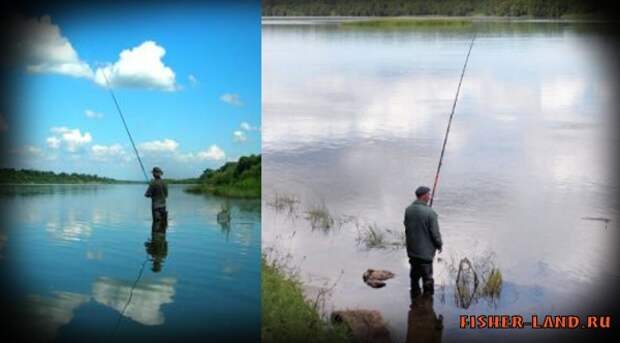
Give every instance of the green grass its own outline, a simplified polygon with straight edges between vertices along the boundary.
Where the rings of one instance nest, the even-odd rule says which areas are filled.
[[[385,233],[380,230],[376,224],[369,224],[363,232],[358,238],[359,243],[363,244],[367,249],[381,248],[385,248],[387,243],[386,240]]]
[[[489,274],[486,278],[484,282],[484,286],[482,290],[482,294],[489,297],[494,298],[499,297],[501,293],[502,283],[503,283],[501,271],[497,268],[493,268]]]
[[[218,196],[238,198],[261,198],[261,190],[260,185],[252,185],[252,186],[240,184],[219,185],[201,184],[197,184],[185,190],[190,193],[199,194],[212,194]]]
[[[293,213],[297,204],[300,202],[295,196],[287,194],[276,193],[274,197],[273,201],[268,203],[278,211],[286,210],[290,213]]]
[[[198,184],[186,189],[188,193],[202,193],[211,194],[219,196],[243,198],[261,198],[261,155],[242,156],[237,162],[228,162],[216,170],[206,169],[198,179]]]
[[[334,227],[335,221],[331,215],[328,209],[324,203],[319,204],[314,205],[306,211],[307,216],[306,217],[310,222],[313,229],[319,228],[325,231],[327,231],[333,227]]]
[[[367,249],[384,249],[391,248],[396,249],[406,247],[406,239],[404,230],[399,231],[395,231],[388,229],[382,229],[375,223],[367,225],[362,231],[358,231],[358,235],[357,240],[358,244]]]
[[[261,335],[261,341],[266,343],[279,342],[350,342],[351,338],[343,327],[332,327],[321,317],[315,305],[305,299],[302,290],[302,285],[300,281],[287,275],[278,265],[268,263],[263,257],[261,267],[262,282],[261,297],[262,320]]]

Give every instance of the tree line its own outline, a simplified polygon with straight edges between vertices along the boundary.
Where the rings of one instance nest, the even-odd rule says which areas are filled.
[[[527,16],[537,18],[559,18],[570,15],[584,16],[600,14],[601,8],[596,6],[601,4],[596,1],[572,0],[437,0],[433,1],[425,0],[323,0],[316,1],[296,0],[263,0],[262,5],[263,15],[268,16],[402,16],[425,15],[465,16],[476,15],[499,16]]]
[[[28,169],[22,169],[18,170],[13,168],[4,168],[0,170],[0,183],[9,184],[27,184],[31,183],[36,184],[50,184],[54,183],[63,184],[90,183],[115,183],[126,182],[106,177],[101,177],[95,174],[64,173],[66,172],[57,173],[50,171],[44,171]]]
[[[216,170],[208,168],[201,175],[198,179],[198,185],[189,189],[190,192],[203,193],[209,193],[217,195],[237,197],[246,197],[251,198],[260,197],[261,191],[261,154],[240,157],[238,161],[234,162],[228,162]]]

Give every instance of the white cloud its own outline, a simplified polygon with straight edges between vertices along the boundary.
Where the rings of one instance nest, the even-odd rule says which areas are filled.
[[[162,57],[166,54],[166,50],[153,41],[145,41],[142,44],[131,49],[125,49],[120,53],[119,60],[115,63],[96,70],[94,80],[98,85],[106,86],[105,76],[112,87],[146,88],[173,91],[178,89],[175,78],[175,74],[173,70],[162,63]]]
[[[158,153],[165,152],[172,153],[176,152],[180,144],[174,140],[166,138],[162,140],[156,140],[142,143],[138,145],[139,150],[148,153]]]
[[[580,101],[584,94],[586,89],[584,82],[580,79],[556,79],[554,80],[545,80],[542,84],[540,94],[540,101],[542,109],[549,112],[548,118],[549,117],[557,116],[559,110],[573,107]],[[563,117],[566,113],[559,112]]]
[[[133,287],[131,281],[123,281],[104,277],[100,277],[93,283],[92,290],[94,300],[109,307],[141,324],[150,326],[163,324],[165,320],[162,310],[162,306],[173,302],[176,279],[170,278],[162,278],[155,281],[143,281]],[[132,301],[127,305],[127,300],[131,294]]]
[[[189,74],[188,77],[188,79],[193,86],[197,85],[198,81],[196,77],[192,74]]]
[[[30,145],[24,145],[24,146],[13,151],[19,155],[35,156],[39,156],[42,154],[42,150],[40,148]]]
[[[50,148],[56,149],[63,145],[64,145],[66,150],[70,152],[75,152],[82,146],[91,142],[92,141],[92,137],[90,133],[86,132],[82,134],[79,129],[70,129],[66,127],[53,127],[49,129],[53,135],[47,138],[47,143]]]
[[[233,93],[225,93],[220,96],[220,100],[231,105],[236,106],[241,106],[244,104],[243,103],[240,98],[239,94]]]
[[[71,322],[74,316],[74,311],[82,305],[88,302],[91,298],[89,295],[77,293],[54,291],[50,297],[46,297],[35,294],[31,294],[27,296],[23,307],[26,320],[25,334],[28,341],[53,341],[61,327]]]
[[[84,112],[85,116],[89,118],[95,119],[97,118],[101,118],[104,116],[103,113],[96,112],[92,110],[88,109],[87,108]]]
[[[53,136],[47,138],[47,144],[50,148],[55,149],[59,148],[60,146],[61,141],[60,138]]]
[[[26,65],[27,71],[34,73],[52,73],[66,75],[74,77],[92,78],[93,72],[89,65],[80,59],[77,53],[67,38],[61,35],[60,28],[56,25],[52,24],[50,16],[46,15],[39,18],[33,18],[29,19],[17,18],[17,28],[21,35],[22,40],[18,44],[19,56]]]
[[[259,131],[259,128],[257,127],[251,126],[249,123],[245,122],[241,122],[240,126],[242,130],[249,131]]]
[[[130,160],[132,158],[130,156],[120,144],[113,144],[108,146],[104,145],[93,145],[91,148],[91,154],[94,159],[100,161],[107,161],[118,158],[122,159],[126,161]]]
[[[236,142],[245,142],[247,139],[247,137],[244,131],[243,131],[238,130],[233,132],[233,140]]]
[[[216,145],[211,145],[207,150],[203,151],[197,153],[196,156],[198,160],[221,160],[225,158],[225,152],[220,148]]]

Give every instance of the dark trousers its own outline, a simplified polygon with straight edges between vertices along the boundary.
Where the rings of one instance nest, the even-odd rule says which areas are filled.
[[[430,262],[419,260],[414,258],[410,258],[409,260],[411,268],[410,271],[411,287],[411,291],[412,295],[417,295],[421,294],[421,292],[419,284],[419,280],[422,279],[423,290],[425,294],[434,294],[434,289],[433,270],[432,261]]]
[[[152,221],[153,219],[152,230],[154,232],[165,232],[165,231],[167,227],[167,213],[166,208],[154,208],[156,209],[152,209]]]

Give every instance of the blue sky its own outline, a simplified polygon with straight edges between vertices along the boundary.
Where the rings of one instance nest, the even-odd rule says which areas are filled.
[[[103,74],[107,75],[148,171],[155,164],[163,169],[166,177],[176,178],[197,176],[206,168],[214,168],[243,155],[260,152],[261,133],[260,126],[260,1],[229,4],[206,3],[190,6],[160,5],[150,8],[86,7],[60,10],[53,8],[15,18],[24,35],[19,40],[20,63],[11,74],[17,85],[16,106],[7,118],[19,118],[15,123],[6,123],[14,139],[10,151],[19,158],[13,159],[13,166],[57,171],[90,173],[124,179],[143,179],[142,174],[111,96],[105,86]]]

